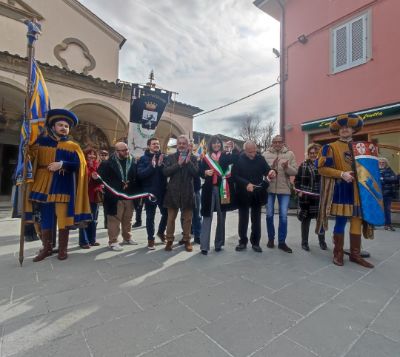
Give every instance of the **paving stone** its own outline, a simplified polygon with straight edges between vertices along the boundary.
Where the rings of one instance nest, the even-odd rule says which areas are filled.
[[[74,334],[59,338],[54,340],[49,343],[39,346],[35,346],[32,348],[27,348],[20,352],[11,356],[15,357],[35,357],[39,356],[44,357],[77,357],[75,356],[84,357],[90,357],[91,355],[87,347],[83,335]],[[4,355],[5,357],[9,355]]]
[[[12,288],[8,287],[3,287],[5,288],[0,288],[0,306],[3,305],[10,303],[11,294]]]
[[[357,342],[345,356],[346,357],[392,357],[399,356],[400,352],[400,343],[390,340],[381,335],[374,333],[370,331],[366,331],[365,333]]]
[[[181,298],[181,301],[209,321],[214,321],[220,318],[224,315],[232,311],[242,308],[256,299],[270,294],[271,290],[255,284],[255,283],[240,278],[236,278],[217,285],[202,289],[195,293]],[[227,294],[228,291],[232,293]]]
[[[269,298],[274,301],[287,307],[303,315],[305,315],[330,298],[339,292],[340,290],[310,281],[307,279],[301,279],[272,294]]]
[[[374,322],[370,327],[371,330],[388,337],[395,341],[400,342],[400,297],[395,297],[389,304],[378,318]]]
[[[201,328],[205,333],[222,346],[233,355],[237,357],[246,356],[255,351],[262,348],[265,344],[275,336],[294,324],[301,316],[278,306],[274,303],[261,299],[241,309],[233,312],[216,321],[202,327]]]
[[[281,336],[253,355],[253,357],[291,357],[289,356],[298,357],[315,357],[316,355],[309,351],[304,347],[290,340],[283,336]]]
[[[155,350],[145,354],[143,357],[206,357],[227,357],[229,355],[199,331],[196,330],[192,332],[180,337],[173,341],[163,345]]]
[[[400,289],[400,280],[398,276],[399,272],[399,268],[390,262],[386,262],[376,267],[367,275],[363,277],[362,281],[375,285],[380,288],[389,290],[395,293],[399,287]]]
[[[198,273],[198,274],[190,276],[185,275],[174,279],[172,276],[170,280],[164,281],[140,288],[140,286],[126,287],[126,290],[131,297],[136,301],[145,309],[163,304],[169,303],[179,297],[190,294],[199,290],[216,284],[215,280],[203,274]]]
[[[73,334],[79,331],[103,324],[126,316],[130,316],[141,311],[139,307],[131,301],[128,295],[120,292],[106,297],[100,296],[95,300],[75,306],[54,312],[43,314],[40,317],[20,319],[16,321],[8,321],[4,323],[5,329],[5,335],[3,343],[7,350],[12,350],[18,341],[24,341],[23,346],[27,345],[29,348],[43,344],[47,344],[51,341],[55,339]]]
[[[356,312],[361,313],[373,318],[377,315],[380,310],[386,303],[393,294],[390,290],[377,287],[376,285],[368,284],[362,281],[358,281],[353,286],[339,294],[333,301],[335,304],[346,306]]]
[[[176,301],[174,302],[126,317],[103,324],[89,329],[85,332],[89,346],[95,356],[107,356],[138,355],[143,352],[151,350],[153,346],[156,346],[171,341],[177,337],[194,329],[203,323],[203,321]]]
[[[367,269],[364,273],[354,269],[356,265],[353,263],[349,263],[347,260],[342,268],[332,264],[321,270],[315,273],[310,275],[309,279],[312,281],[319,282],[323,284],[329,285],[338,289],[343,289],[350,285],[358,279],[369,272],[371,271]]]
[[[321,356],[327,357],[340,356],[367,326],[373,320],[359,314],[348,308],[343,306],[331,303],[328,303],[315,312],[284,334],[286,336],[315,352]]]

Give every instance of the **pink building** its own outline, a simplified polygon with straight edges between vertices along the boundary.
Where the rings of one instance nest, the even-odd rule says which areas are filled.
[[[365,120],[364,128],[356,139],[376,141],[380,144],[380,154],[388,158],[394,171],[399,172],[400,156],[400,74],[399,66],[400,48],[398,44],[400,36],[400,28],[397,23],[400,12],[400,0],[255,0],[254,4],[268,14],[281,22],[281,76],[284,80],[281,89],[281,130],[289,147],[294,151],[299,162],[303,159],[306,145],[313,140],[322,143],[332,140],[327,127],[334,117],[343,113],[351,112],[360,114]]]

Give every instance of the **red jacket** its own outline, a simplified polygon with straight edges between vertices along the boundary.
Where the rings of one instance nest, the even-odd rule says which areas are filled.
[[[95,161],[91,164],[88,161],[87,165],[88,185],[88,191],[89,199],[90,203],[98,203],[98,192],[102,192],[103,190],[103,184],[99,183],[92,179],[92,173],[97,173],[98,168],[99,166],[99,162]]]

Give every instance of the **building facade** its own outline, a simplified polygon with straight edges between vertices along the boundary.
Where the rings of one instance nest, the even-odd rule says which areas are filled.
[[[400,170],[400,94],[399,90],[400,73],[397,69],[399,49],[395,46],[400,35],[400,28],[396,25],[400,7],[400,1],[394,0],[255,0],[254,4],[281,23],[281,68],[280,72],[281,84],[281,130],[289,147],[294,151],[299,161],[303,158],[306,146],[311,142],[326,143],[335,139],[329,132],[329,124],[337,115],[345,113],[355,113],[364,118],[364,129],[355,135],[355,140],[368,140],[379,144],[379,154],[388,159],[392,169],[398,174]],[[400,198],[396,197],[392,210],[400,211]]]
[[[397,18],[400,11],[400,2],[396,0],[255,0],[254,4],[269,15],[281,22],[282,45],[281,52],[281,78],[284,90],[283,96],[284,132],[286,141],[300,161],[303,157],[307,144],[313,141],[323,143],[333,140],[328,129],[330,121],[337,115],[350,112],[360,114],[365,120],[364,128],[355,139],[374,141],[380,145],[380,155],[387,157],[393,170],[398,173],[400,168],[400,94],[399,90],[400,76],[397,54],[399,50],[396,44],[400,35],[400,29],[397,25]]]
[[[91,144],[100,147],[108,148],[117,140],[126,136],[129,118],[131,85],[119,80],[119,52],[126,39],[76,0],[0,0],[0,89],[0,195],[8,195],[11,191],[11,177],[16,163],[19,134],[24,108],[27,72],[26,45],[26,27],[22,20],[36,18],[42,24],[42,33],[36,43],[35,57],[39,64],[47,84],[52,107],[69,109],[76,113],[81,123],[73,133],[74,138],[83,146]],[[193,115],[201,111],[199,108],[174,101],[167,106],[156,133],[165,149],[169,139],[182,134],[191,134],[193,126]]]

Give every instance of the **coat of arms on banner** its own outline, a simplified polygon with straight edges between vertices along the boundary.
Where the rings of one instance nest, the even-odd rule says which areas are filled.
[[[383,199],[380,178],[380,174],[377,155],[378,151],[374,143],[368,142],[352,142],[352,148],[355,164],[355,171],[360,198],[363,220],[370,224],[379,226],[384,224],[384,218]]]
[[[131,99],[130,120],[128,131],[128,145],[131,153],[137,156],[141,156],[146,148],[147,146],[147,140],[153,136],[164,111],[170,99],[171,92],[152,87],[138,85],[133,84],[132,87]]]
[[[145,102],[145,109],[143,110],[142,121],[142,127],[147,129],[154,130],[155,130],[158,122],[158,114],[156,110],[157,106],[157,104],[153,102]]]

